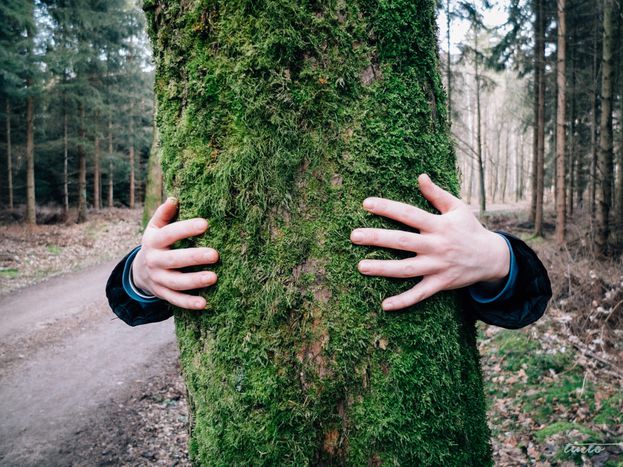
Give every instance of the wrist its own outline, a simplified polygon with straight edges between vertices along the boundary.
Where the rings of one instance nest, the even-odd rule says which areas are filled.
[[[510,250],[507,242],[500,234],[493,232],[487,230],[487,239],[485,244],[488,245],[488,250],[490,251],[490,255],[488,263],[487,272],[482,282],[499,283],[508,277],[510,270]]]
[[[135,266],[137,262],[135,257],[132,262],[130,266],[129,277],[129,284],[138,294],[147,298],[155,297],[155,295],[144,283],[140,278],[140,274],[137,276]],[[140,251],[138,252],[137,257],[140,253]]]

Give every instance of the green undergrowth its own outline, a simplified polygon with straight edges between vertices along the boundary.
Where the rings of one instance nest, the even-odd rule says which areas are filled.
[[[548,333],[503,330],[497,333],[490,340],[486,340],[482,350],[486,361],[486,390],[489,400],[492,432],[494,436],[504,439],[504,433],[513,433],[516,438],[522,440],[518,446],[529,453],[534,461],[572,461],[580,465],[593,456],[598,456],[608,445],[610,450],[614,444],[623,442],[616,432],[623,422],[623,395],[618,387],[606,382],[590,378],[585,369],[575,362],[579,355],[574,347],[557,346],[547,342]],[[623,461],[619,455],[619,461],[610,461],[609,465],[622,465],[615,462]],[[591,445],[593,451],[581,453],[580,449],[588,450]]]
[[[169,193],[180,199],[180,218],[206,217],[211,225],[207,234],[192,244],[211,246],[220,251],[217,286],[205,291],[209,309],[202,312],[176,311],[176,328],[193,420],[189,449],[195,464],[211,465],[489,465],[489,439],[473,320],[464,316],[454,294],[442,294],[405,312],[383,313],[380,300],[413,287],[414,282],[361,277],[355,266],[363,257],[400,258],[397,253],[352,246],[348,238],[353,227],[396,227],[395,223],[365,214],[360,203],[368,196],[382,196],[430,208],[418,192],[417,175],[424,172],[453,193],[459,190],[454,157],[448,136],[444,95],[438,70],[434,0],[330,1],[269,0],[261,1],[150,1],[145,2],[157,64],[156,89],[164,175]]]

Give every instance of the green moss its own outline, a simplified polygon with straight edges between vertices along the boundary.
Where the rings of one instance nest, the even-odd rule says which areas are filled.
[[[190,451],[195,463],[207,465],[303,465],[316,464],[487,465],[491,461],[474,324],[463,316],[455,294],[442,294],[402,313],[383,313],[380,301],[415,284],[361,276],[354,267],[363,256],[394,257],[398,254],[356,247],[348,241],[351,229],[362,226],[391,226],[389,221],[367,215],[360,206],[365,197],[377,195],[428,207],[418,192],[417,175],[424,172],[453,192],[458,190],[455,162],[446,127],[445,99],[438,73],[435,34],[435,1],[325,1],[269,0],[261,1],[146,1],[157,65],[156,88],[163,167],[168,191],[180,199],[180,218],[199,216],[208,218],[211,230],[195,243],[218,248],[223,262],[216,267],[219,284],[205,292],[209,305],[205,312],[176,311],[176,325],[184,375],[189,389],[193,419]]]
[[[4,277],[5,278],[12,279],[18,277],[19,273],[19,270],[15,268],[2,268],[4,269],[0,269],[0,276]]]

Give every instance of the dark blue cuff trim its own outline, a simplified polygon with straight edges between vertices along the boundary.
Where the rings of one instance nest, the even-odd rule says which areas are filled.
[[[510,242],[505,236],[498,233],[507,243],[510,253],[510,264],[508,278],[506,283],[503,289],[493,297],[487,297],[483,292],[481,288],[476,284],[468,288],[471,298],[476,302],[483,304],[489,304],[494,302],[503,301],[511,297],[514,291],[517,275],[518,268],[514,252]]]
[[[130,284],[130,274],[132,263],[134,258],[140,249],[141,247],[140,245],[130,252],[126,260],[122,276],[122,282],[123,288],[129,297],[136,301],[140,303],[152,303],[157,302],[161,298],[155,297],[147,299],[138,295],[133,289]]]

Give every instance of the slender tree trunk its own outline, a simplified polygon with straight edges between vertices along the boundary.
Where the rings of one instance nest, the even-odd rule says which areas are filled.
[[[482,143],[482,127],[481,104],[481,86],[480,82],[481,78],[480,74],[479,57],[476,56],[474,60],[476,92],[476,103],[477,149],[477,157],[479,177],[479,209],[481,217],[486,211],[485,171],[484,167]],[[474,49],[477,55],[478,54],[478,28],[475,28],[474,35]]]
[[[515,145],[515,203],[518,203],[522,197],[522,190],[523,168],[523,145],[524,139],[522,133],[520,143]]]
[[[569,177],[567,194],[567,215],[572,218],[574,211],[574,202],[576,199],[581,202],[581,197],[576,195],[576,185],[578,186],[576,174],[576,105],[577,101],[576,90],[576,56],[574,47],[569,47],[571,50],[571,95],[571,110],[569,136]]]
[[[617,244],[623,247],[623,53],[619,50],[620,54],[619,56],[620,76],[619,80],[620,94],[619,101],[620,107],[619,120],[619,142],[617,167],[615,191],[615,227]],[[623,25],[621,23],[619,33],[619,47],[623,49]],[[623,6],[619,10],[623,12]]]
[[[159,136],[158,128],[154,119],[154,128],[152,145],[148,162],[146,190],[144,207],[143,212],[143,225],[147,224],[149,220],[153,215],[158,206],[162,203],[163,193],[163,177],[161,163]]]
[[[94,144],[94,177],[93,184],[94,182],[93,191],[93,206],[96,211],[99,211],[101,207],[101,179],[100,156],[100,139],[99,134],[96,134]]]
[[[558,27],[557,74],[557,106],[556,129],[556,176],[557,180],[556,191],[556,226],[555,237],[556,241],[559,245],[564,243],[565,239],[566,219],[566,185],[565,181],[566,171],[566,134],[565,130],[566,118],[566,4],[566,0],[557,0]]]
[[[64,150],[63,159],[64,163],[63,170],[63,215],[65,220],[67,220],[69,216],[69,194],[68,187],[69,183],[68,166],[68,116],[65,109],[64,112],[64,131],[63,140]]]
[[[133,114],[134,108],[133,103],[131,107],[130,124],[130,141],[129,154],[130,174],[130,178],[129,205],[130,209],[135,209],[135,158],[134,137],[133,130],[134,132],[133,121]]]
[[[33,122],[34,118],[33,99],[32,95],[27,96],[26,111],[26,152],[27,170],[26,174],[27,178],[27,195],[26,218],[27,225],[36,225],[36,212],[35,189],[34,162],[34,126]],[[32,86],[29,81],[28,88],[29,90]]]
[[[8,205],[10,210],[14,209],[13,175],[12,162],[12,143],[11,139],[12,135],[11,122],[11,118],[12,112],[10,103],[7,98],[6,105],[6,137],[7,159],[7,173]]]
[[[210,223],[209,242],[225,259],[215,270],[222,280],[207,294],[209,310],[201,313],[176,310],[177,335],[192,417],[189,452],[197,465],[492,465],[474,323],[457,309],[456,294],[441,294],[424,301],[408,313],[379,313],[379,298],[405,290],[406,284],[395,281],[372,281],[355,270],[356,261],[370,252],[348,242],[349,231],[365,222],[360,201],[373,192],[425,207],[411,174],[426,172],[456,194],[459,184],[449,135],[438,63],[434,0],[383,2],[294,2],[283,8],[283,1],[267,0],[244,8],[224,1],[216,11],[211,3],[184,0],[145,1],[156,60],[156,85],[163,163],[168,190],[181,200],[180,219],[204,216]],[[174,83],[176,89],[187,89],[183,99],[169,92]],[[379,227],[389,227],[387,220],[367,219]],[[185,37],[183,48],[168,37]],[[353,43],[359,43],[363,53],[352,54]],[[209,18],[198,31],[197,18]],[[360,168],[374,167],[374,174]]]
[[[539,61],[540,53],[540,15],[541,9],[540,4],[542,0],[533,0],[533,7],[535,15],[534,30],[534,85],[533,96],[534,100],[533,105],[534,120],[533,143],[533,155],[532,164],[531,183],[532,187],[531,196],[530,221],[535,224],[536,220],[537,192],[538,181],[539,141],[540,109],[539,103],[540,75],[541,69]]]
[[[112,120],[109,115],[108,128],[108,153],[109,157],[108,178],[108,208],[113,208],[114,204],[114,177],[113,154],[113,150],[112,127]]]
[[[78,146],[79,168],[78,191],[78,215],[77,222],[80,223],[87,221],[87,195],[86,172],[86,154],[84,146],[85,144],[86,133],[84,125],[85,123],[85,115],[84,106],[81,102],[80,107],[80,127],[79,131],[80,141]]]
[[[451,128],[452,122],[452,86],[451,63],[451,0],[446,0],[446,20],[447,32],[446,36],[447,42],[447,61],[446,65],[447,85],[448,118],[448,124]]]
[[[507,186],[508,180],[508,173],[510,165],[510,131],[507,126],[505,134],[505,153],[503,175],[501,187],[501,191],[502,203],[505,203]]]
[[[612,112],[613,68],[612,60],[613,54],[613,0],[604,0],[603,39],[602,72],[601,110],[600,127],[600,141],[597,165],[598,185],[596,192],[596,244],[598,251],[602,254],[606,254],[608,247],[608,242],[610,231],[610,214],[612,199],[613,161],[613,131]]]
[[[535,177],[536,185],[534,235],[543,236],[543,209],[544,187],[544,167],[545,145],[545,30],[544,5],[542,0],[538,0],[537,19],[538,30],[537,37],[537,65],[539,69],[538,76],[538,104],[537,127],[537,160]]]
[[[593,86],[591,106],[591,154],[589,184],[589,202],[591,218],[595,218],[596,208],[597,170],[598,148],[597,134],[598,116],[597,102],[599,89],[597,84],[598,80],[598,72],[597,67],[598,53],[597,36],[598,32],[597,21],[597,12],[594,16],[593,54],[593,71],[592,75],[593,81]]]

